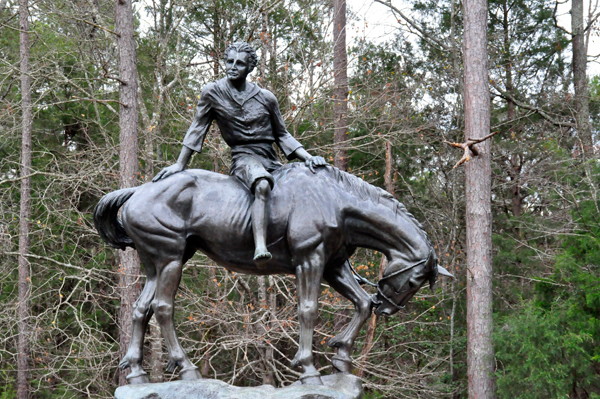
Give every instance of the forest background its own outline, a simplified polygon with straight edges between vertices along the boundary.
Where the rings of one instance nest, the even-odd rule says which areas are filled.
[[[588,76],[589,129],[581,129],[575,98],[571,33],[558,23],[555,0],[493,0],[489,2],[488,49],[492,115],[492,179],[495,376],[498,398],[600,398],[600,235],[597,142],[600,78]],[[113,2],[102,0],[40,0],[29,4],[33,122],[29,267],[30,271],[29,353],[31,398],[111,397],[119,380],[119,262],[117,252],[104,244],[94,230],[91,213],[100,196],[118,188],[119,88]],[[371,340],[364,329],[355,346],[355,367],[366,383],[366,398],[466,398],[465,241],[464,169],[452,169],[460,155],[443,141],[463,142],[462,11],[458,0],[423,1],[403,0],[385,8],[397,19],[396,32],[384,41],[371,39],[360,31],[366,27],[350,9],[347,17],[349,69],[347,149],[349,172],[390,191],[425,225],[442,264],[458,278],[440,282],[434,292],[423,289],[397,317],[379,320]],[[175,161],[203,85],[223,76],[222,56],[228,42],[249,40],[259,52],[259,65],[251,79],[277,94],[289,131],[311,151],[333,162],[334,106],[333,4],[327,0],[148,0],[135,3],[137,60],[139,79],[139,184],[149,180],[159,169]],[[300,374],[288,366],[297,348],[298,329],[292,276],[253,277],[229,273],[200,254],[187,263],[177,301],[176,324],[186,350],[205,376],[238,385],[289,384]],[[17,307],[21,129],[18,4],[11,0],[0,0],[0,398],[16,397],[18,321]],[[328,374],[332,351],[326,341],[348,321],[352,305],[323,284],[315,349],[318,366]],[[228,173],[229,151],[214,127],[202,154],[194,156],[192,167]],[[165,381],[177,377],[163,371],[164,351],[157,326],[151,322],[145,358],[152,381]],[[352,257],[353,266],[366,278],[376,281],[382,261],[381,254],[363,249]],[[598,34],[597,11],[592,3],[586,13],[585,41]]]

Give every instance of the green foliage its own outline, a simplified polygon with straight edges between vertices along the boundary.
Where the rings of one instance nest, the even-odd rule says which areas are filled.
[[[14,387],[14,380],[7,371],[4,370],[0,372],[0,380],[4,385],[0,393],[0,399],[12,399],[16,398],[16,391]]]
[[[560,398],[568,396],[574,384],[589,385],[589,376],[592,357],[587,349],[593,344],[593,336],[585,329],[581,329],[582,315],[573,314],[572,309],[563,304],[546,311],[529,302],[519,309],[519,313],[502,319],[500,330],[496,335],[495,345],[497,359],[501,367],[497,374],[498,397],[531,399],[542,398]]]
[[[363,399],[382,399],[386,397],[382,394],[376,391],[368,391],[363,394]]]
[[[600,377],[597,372],[600,361],[600,350],[597,344],[600,340],[600,226],[598,218],[598,203],[591,201],[580,202],[573,214],[579,228],[577,234],[565,238],[562,251],[556,258],[555,271],[550,279],[542,280],[536,284],[535,298],[522,303],[518,311],[499,320],[499,330],[496,334],[496,355],[501,367],[497,373],[498,392],[501,398],[561,398],[581,392],[600,394]]]

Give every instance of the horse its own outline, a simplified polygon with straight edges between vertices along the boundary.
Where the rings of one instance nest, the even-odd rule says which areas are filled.
[[[172,372],[180,366],[180,379],[202,378],[196,367],[188,358],[178,339],[174,325],[174,298],[180,282],[183,266],[198,249],[218,264],[234,272],[256,275],[287,274],[296,276],[300,332],[298,349],[291,366],[303,368],[300,380],[303,384],[322,384],[320,374],[314,366],[312,348],[314,328],[318,314],[318,299],[321,279],[354,304],[355,310],[349,325],[329,341],[329,345],[338,349],[332,360],[335,372],[348,373],[351,369],[351,349],[361,327],[374,311],[378,315],[389,316],[401,309],[427,281],[432,288],[439,273],[450,274],[438,265],[434,249],[420,223],[392,195],[332,166],[311,170],[303,164],[293,163],[284,166],[273,173],[275,182],[269,201],[267,241],[273,259],[260,269],[253,261],[254,246],[251,223],[252,193],[237,178],[203,170],[185,170],[162,180],[109,193],[100,200],[94,211],[94,224],[101,238],[115,248],[133,247],[137,250],[147,277],[144,288],[134,306],[132,335],[128,351],[120,363],[120,369],[130,368],[129,383],[147,383],[148,378],[142,367],[144,334],[150,318],[154,313],[163,335],[168,352],[167,370]],[[382,278],[377,284],[377,293],[371,296],[363,289],[348,260],[359,246],[382,252],[389,259]],[[121,219],[117,213],[122,206]]]

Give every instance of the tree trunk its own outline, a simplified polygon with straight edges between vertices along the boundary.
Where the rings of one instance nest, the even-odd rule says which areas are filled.
[[[334,46],[334,57],[333,61],[334,67],[334,147],[334,165],[340,169],[346,171],[348,170],[347,132],[348,131],[347,110],[348,87],[347,66],[346,33],[346,0],[333,0],[334,14],[334,26],[333,30]]]
[[[29,262],[26,256],[29,252],[30,246],[29,232],[30,228],[31,198],[31,177],[26,177],[21,180],[20,199],[18,276],[18,301],[17,306],[18,328],[17,359],[17,399],[27,399],[29,394],[29,315],[30,279]],[[22,144],[21,167],[21,177],[31,175],[32,151],[32,105],[30,67],[30,52],[28,6],[28,0],[21,0],[19,9],[20,27],[20,54],[22,109]]]
[[[491,185],[490,140],[477,145],[479,155],[466,164],[467,283],[467,367],[469,399],[486,399],[494,397],[494,385],[492,377],[494,368],[492,337],[492,270],[491,247]],[[464,0],[464,40],[463,45],[465,97],[465,138],[480,138],[490,133],[490,105],[489,82],[487,66],[487,0]]]
[[[260,38],[261,38],[261,47],[262,47],[259,71],[259,81],[262,87],[266,88],[266,78],[265,74],[266,70],[266,65],[268,50],[268,29],[267,31],[268,23],[268,15],[266,11],[263,11],[261,14],[262,22]]]
[[[159,128],[159,121],[160,117],[156,117],[159,112],[163,102],[161,92],[160,99],[155,100],[155,105],[159,102],[159,106],[155,108],[152,122],[148,118],[147,112],[140,90],[138,94],[139,105],[143,116],[145,126],[146,125],[144,141],[145,147],[144,151],[145,167],[144,175],[143,179],[146,183],[151,181],[154,174],[153,166],[154,164],[153,136]],[[151,382],[155,383],[159,382],[163,382],[163,364],[162,337],[160,329],[154,317],[149,321],[149,335],[150,347],[149,360],[151,371]]]
[[[215,0],[214,6],[213,23],[213,52],[214,50],[213,59],[213,76],[216,82],[219,75],[219,64],[221,56],[221,50],[222,34],[220,20],[219,5],[218,1]]]
[[[587,64],[587,54],[585,40],[583,6],[583,0],[572,0],[571,18],[573,57],[572,63],[575,95],[575,112],[577,129],[583,153],[589,155],[593,154],[591,128],[589,121],[589,97],[586,74]]]
[[[272,331],[275,326],[277,318],[277,288],[275,285],[274,276],[268,276],[269,286],[268,300],[269,312],[269,330]],[[265,355],[266,359],[271,363],[268,365],[272,367],[266,373],[268,379],[263,383],[270,384],[276,386],[275,378],[275,374],[273,371],[273,366],[275,366],[274,353],[273,347],[269,344],[266,346]]]
[[[137,65],[134,34],[133,13],[131,0],[117,0],[116,5],[115,29],[119,36],[117,37],[119,72],[121,82],[119,94],[120,108],[119,115],[120,143],[119,160],[120,188],[134,187],[137,183],[138,167],[138,105],[137,100],[138,82]],[[128,348],[131,336],[133,304],[139,295],[140,289],[137,279],[140,273],[140,263],[136,252],[129,247],[126,251],[120,252],[119,286],[121,303],[119,315],[120,347],[120,358],[124,356]],[[127,372],[123,371],[119,376],[119,385],[125,385]]]
[[[362,360],[360,365],[356,374],[359,378],[363,378],[367,363],[368,355],[374,344],[374,339],[378,317],[376,314],[372,314],[368,322],[365,342],[360,357]],[[392,176],[392,147],[390,141],[386,141],[385,145],[386,163],[386,168],[384,176],[384,179],[386,190],[395,197],[394,188],[394,184]],[[383,271],[387,265],[387,261],[386,257],[382,255],[378,277],[380,280],[383,276]]]
[[[333,0],[333,20],[334,56],[333,60],[334,72],[334,94],[333,98],[334,120],[334,137],[333,144],[334,166],[344,171],[348,171],[348,152],[346,144],[347,138],[347,105],[348,89],[347,66],[346,35],[346,0]],[[348,319],[347,312],[343,311],[338,311],[334,316],[333,324],[336,331],[340,331],[343,327]],[[335,293],[336,303],[339,303],[342,298],[341,294]]]
[[[505,0],[503,6],[504,56],[505,84],[506,92],[511,93],[511,98],[506,98],[507,106],[507,121],[510,122],[515,119],[515,104],[512,98],[514,95],[514,87],[512,73],[512,58],[510,50],[510,34],[509,17],[510,7],[507,0]],[[512,199],[512,210],[513,216],[517,218],[521,215],[522,205],[521,174],[522,164],[519,154],[512,154],[509,159],[510,164],[509,174],[512,185],[511,189]],[[513,126],[509,130],[511,136],[516,134]],[[520,229],[516,228],[516,232],[520,235]]]
[[[267,317],[263,318],[264,322],[259,323],[258,327],[258,331],[263,338],[263,342],[260,342],[259,346],[263,362],[263,376],[262,374],[263,385],[274,385],[274,375],[272,370],[273,358],[273,352],[271,347],[266,343],[267,339],[266,337],[269,331],[270,318],[271,314],[267,295],[266,276],[257,276],[260,314],[264,312],[267,313]]]
[[[151,379],[152,383],[162,382],[164,378],[163,373],[163,363],[162,336],[160,328],[156,322],[155,317],[149,322],[150,348],[150,355]]]

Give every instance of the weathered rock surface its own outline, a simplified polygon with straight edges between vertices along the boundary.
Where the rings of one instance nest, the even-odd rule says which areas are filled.
[[[305,385],[295,384],[282,388],[275,388],[269,385],[254,387],[235,387],[219,380],[209,379],[204,379],[188,381],[177,381],[123,386],[118,388],[115,393],[115,399],[360,399],[362,395],[362,382],[358,377],[348,374],[336,374],[321,377],[324,385]]]

